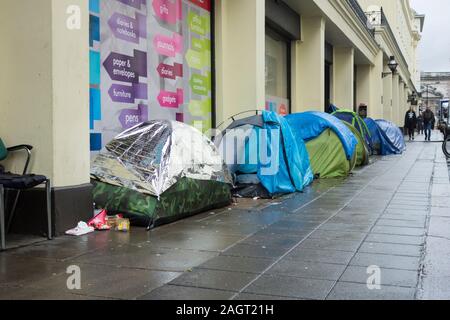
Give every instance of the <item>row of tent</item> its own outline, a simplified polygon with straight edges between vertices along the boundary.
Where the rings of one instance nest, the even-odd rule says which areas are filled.
[[[108,210],[109,214],[122,214],[131,219],[132,224],[151,228],[208,210],[231,204],[232,196],[269,198],[288,193],[301,192],[316,179],[321,179],[347,176],[357,166],[367,165],[371,154],[385,155],[400,154],[406,149],[402,132],[393,123],[383,120],[362,119],[352,111],[336,110],[331,114],[316,112],[306,112],[282,117],[275,113],[265,111],[240,119],[232,118],[231,124],[212,141],[196,129],[182,123],[164,120],[142,123],[118,135],[92,162],[91,175],[94,188],[94,201],[97,207]]]

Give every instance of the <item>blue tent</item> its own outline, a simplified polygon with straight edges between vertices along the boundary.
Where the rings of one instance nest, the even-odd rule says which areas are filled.
[[[297,139],[302,139],[305,141],[309,141],[321,135],[326,129],[330,129],[338,136],[342,143],[348,160],[353,157],[357,144],[357,140],[351,131],[337,118],[326,113],[318,112],[306,112],[302,113],[292,114],[285,117],[291,127],[294,134]]]
[[[306,142],[306,146],[309,156],[311,166],[316,178],[321,179],[343,177],[348,176],[357,163],[358,157],[357,147],[359,142],[352,131],[340,120],[328,114],[319,112],[306,112],[286,116],[286,119],[290,125],[296,139]]]
[[[236,177],[236,185],[245,184],[262,185],[270,196],[301,191],[313,181],[313,174],[304,142],[295,138],[286,119],[273,112],[263,111],[262,115],[258,115],[235,121],[224,131],[220,139],[216,139],[216,144],[230,170]]]
[[[403,153],[406,149],[406,145],[404,140],[404,136],[402,132],[396,125],[391,122],[381,119],[375,121],[378,126],[386,139],[393,148],[394,148],[395,152],[394,154],[399,154]]]
[[[393,155],[401,153],[399,149],[395,147],[389,138],[383,130],[379,126],[376,121],[370,118],[364,120],[371,134],[371,143],[374,153],[380,155]]]

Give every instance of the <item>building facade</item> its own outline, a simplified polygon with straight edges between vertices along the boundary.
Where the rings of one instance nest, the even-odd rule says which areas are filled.
[[[422,102],[423,106],[428,106],[432,108],[437,112],[439,109],[441,100],[445,99],[449,99],[450,95],[450,72],[421,72],[421,82]]]
[[[220,124],[233,115],[250,110],[270,109],[282,114],[312,110],[325,111],[331,103],[340,108],[357,110],[360,105],[366,105],[368,117],[388,119],[403,127],[403,114],[409,106],[409,95],[420,90],[420,80],[417,62],[417,48],[425,19],[412,9],[408,0],[118,0],[39,0],[4,0],[1,5],[0,16],[2,47],[0,58],[4,63],[0,83],[0,114],[2,121],[0,135],[8,145],[27,143],[36,146],[32,171],[45,174],[52,178],[55,195],[56,216],[67,222],[58,227],[59,231],[80,220],[79,212],[91,213],[89,176],[91,152],[100,150],[114,134],[138,122],[158,117],[186,122],[205,131]],[[388,66],[392,56],[398,65],[394,73]],[[7,164],[13,169],[16,161]]]

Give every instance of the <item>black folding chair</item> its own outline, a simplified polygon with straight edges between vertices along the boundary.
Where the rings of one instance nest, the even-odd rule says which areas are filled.
[[[0,251],[6,250],[6,235],[9,231],[19,199],[21,191],[31,189],[41,185],[45,185],[46,197],[47,232],[47,237],[50,241],[52,238],[51,203],[51,186],[50,179],[41,175],[27,174],[28,168],[31,158],[31,154],[33,147],[28,145],[21,145],[5,149],[8,151],[3,157],[4,158],[11,152],[26,151],[27,155],[27,159],[25,165],[22,175],[5,172],[0,168]],[[17,191],[9,217],[7,226],[5,228],[5,189]]]

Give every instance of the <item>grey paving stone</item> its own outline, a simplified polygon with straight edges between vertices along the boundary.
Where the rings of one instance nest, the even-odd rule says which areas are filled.
[[[272,264],[276,261],[273,259],[256,258],[246,257],[220,256],[214,258],[199,266],[199,268],[219,270],[227,271],[231,271],[253,273],[259,274],[268,268]]]
[[[107,298],[102,298],[66,292],[61,290],[57,291],[50,291],[43,289],[39,289],[23,287],[0,287],[0,300],[4,301],[23,300],[55,301],[70,300],[111,300]]]
[[[195,269],[191,272],[185,273],[170,283],[171,285],[175,285],[211,289],[216,289],[228,291],[238,292],[258,276],[255,274],[236,272],[214,270],[202,269]]]
[[[251,237],[263,237],[267,238],[280,237],[305,237],[309,235],[313,230],[305,230],[283,229],[271,227],[267,228],[259,231],[251,235]]]
[[[327,239],[355,241],[362,241],[367,235],[367,233],[358,232],[346,231],[337,231],[321,230],[317,230],[312,233],[309,237],[309,238],[318,239],[322,239],[320,238]]]
[[[231,246],[237,242],[243,239],[243,236],[237,236],[217,234],[205,234],[201,233],[197,234],[191,234],[180,232],[170,232],[166,234],[150,241],[151,244],[163,248],[181,249],[201,251],[215,251],[219,252]]]
[[[450,201],[449,197],[432,197],[431,204],[431,206],[435,207],[448,208],[450,209]]]
[[[241,293],[236,296],[233,300],[240,301],[262,301],[269,300],[267,301],[286,300],[305,300],[303,299],[288,297],[282,297],[270,295],[262,295],[245,293]]]
[[[450,217],[438,217],[434,216],[430,218],[429,230],[428,233],[430,236],[446,238],[450,239]]]
[[[376,224],[376,226],[386,226],[399,227],[418,228],[425,228],[425,221],[408,221],[402,220],[384,219],[380,219]]]
[[[324,263],[320,262],[312,262],[300,261],[288,259],[283,259],[269,270],[266,274],[282,275],[295,277],[308,278],[320,279],[327,280],[332,280],[337,281],[342,274],[346,267],[345,265],[331,264]]]
[[[320,300],[325,299],[328,293],[331,289],[334,283],[334,281],[289,277],[272,275],[266,275],[268,276],[263,276],[258,279],[245,290],[244,293],[262,294],[269,295],[273,295],[285,297],[290,297],[304,299],[313,299]]]
[[[369,290],[366,285],[362,284],[342,282],[338,282],[333,289],[327,299],[330,300],[413,300],[415,296],[415,289],[411,288],[384,286],[381,287],[381,290]]]
[[[173,285],[166,285],[156,289],[149,293],[138,298],[138,300],[204,300],[209,301],[218,300],[227,300],[231,298],[235,293],[227,291],[200,288],[179,286]]]
[[[360,216],[358,217],[354,216],[352,217],[344,216],[340,214],[329,220],[330,223],[346,224],[350,224],[366,226],[371,226],[376,222],[377,218],[377,217],[368,218],[370,217],[368,216]]]
[[[329,223],[329,222],[324,224],[319,227],[319,230],[340,231],[345,231],[364,232],[368,232],[372,226],[364,225],[345,224],[341,223]]]
[[[410,205],[416,206],[416,205],[420,207],[428,207],[430,202],[428,198],[421,199],[413,198],[408,199],[402,198],[398,198],[394,197],[390,204],[393,205],[404,206],[402,205],[412,206]]]
[[[400,215],[419,216],[427,216],[429,211],[429,209],[424,210],[420,210],[400,209],[393,209],[395,208],[389,209],[389,208],[384,211],[384,214],[388,215]]]
[[[396,214],[385,214],[380,217],[384,220],[389,220],[404,221],[408,221],[419,222],[425,224],[426,220],[427,220],[427,216],[423,215],[420,216],[416,215]]]
[[[264,258],[275,259],[280,257],[286,253],[288,249],[281,247],[271,247],[261,246],[242,244],[238,244],[223,253],[223,255],[239,257],[247,257]]]
[[[287,229],[296,231],[299,230],[299,231],[304,230],[309,230],[317,228],[317,227],[321,224],[317,222],[313,222],[293,221],[286,221],[280,220],[282,221],[277,222],[270,226],[270,228],[272,228]]]
[[[16,256],[5,253],[0,253],[0,286],[17,286],[36,282],[65,272],[68,265],[65,263],[42,259],[20,257],[22,256]]]
[[[333,239],[318,239],[308,238],[299,245],[298,249],[306,248],[304,249],[313,249],[332,250],[343,251],[356,252],[362,241],[352,241]]]
[[[387,211],[396,211],[409,212],[412,214],[422,214],[426,215],[427,214],[429,210],[429,206],[409,205],[411,206],[401,205],[396,205],[390,204],[388,208],[387,207]]]
[[[353,252],[337,251],[323,250],[311,249],[307,249],[301,248],[303,249],[295,249],[288,255],[285,257],[288,259],[303,261],[316,262],[336,264],[344,264],[344,265],[348,264],[354,254]]]
[[[241,244],[270,247],[283,248],[287,250],[293,247],[305,238],[304,236],[284,235],[286,236],[252,236],[241,242]]]
[[[426,276],[423,282],[423,288],[419,297],[419,299],[424,300],[443,300],[447,301],[450,300],[450,292],[448,289],[450,286],[450,276]]]
[[[433,216],[450,217],[450,209],[447,208],[433,207],[432,206],[430,215]]]
[[[212,234],[216,234],[236,236],[247,236],[252,234],[263,228],[262,226],[254,225],[250,223],[232,224],[222,224],[214,222],[203,222],[199,223],[195,222],[180,222],[182,223],[177,223],[170,227],[171,232],[178,232],[188,234],[196,235],[200,233]]]
[[[380,275],[381,285],[395,286],[416,288],[418,283],[419,276],[417,271],[412,271],[380,268]],[[368,271],[366,267],[349,266],[345,271],[342,276],[339,280],[341,282],[350,282],[366,284],[368,280],[372,273]]]
[[[9,254],[17,256],[21,256],[27,258],[31,257],[40,258],[63,261],[75,258],[84,254],[103,248],[110,243],[106,241],[96,241],[91,237],[86,238],[85,241],[64,237],[52,241],[48,241],[33,245],[8,251]]]
[[[159,248],[148,246],[137,247],[123,245],[125,246],[112,247],[103,249],[90,254],[84,255],[72,261],[76,263],[84,263],[101,265],[118,266],[154,270],[158,270],[179,272],[183,272],[204,262],[218,255],[218,253],[213,252],[186,250],[181,250],[166,248]]]
[[[426,233],[424,229],[416,228],[397,227],[381,226],[376,226],[372,229],[372,233],[388,234],[395,235],[401,235],[418,236],[422,236]]]
[[[400,256],[392,255],[379,254],[367,253],[357,253],[351,261],[349,265],[366,267],[372,266],[377,266],[381,268],[397,269],[404,270],[419,271],[419,258],[415,257]]]
[[[124,299],[134,299],[147,293],[169,282],[181,274],[179,273],[137,269],[121,268],[109,266],[104,266],[80,264],[81,274],[81,290],[77,290],[76,292],[84,295],[109,298]],[[68,274],[64,273],[36,282],[32,283],[26,286],[36,289],[43,289],[50,292],[73,293],[73,291],[67,288]]]
[[[422,253],[423,247],[421,246],[412,245],[396,244],[386,243],[368,242],[364,242],[358,252],[369,253],[385,254],[392,255],[405,256],[420,257]]]
[[[421,246],[419,245],[424,245],[425,241],[425,237],[413,236],[392,235],[384,234],[369,234],[367,238],[366,239],[367,242],[373,242],[388,243],[399,244],[416,245]]]

